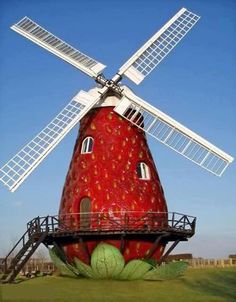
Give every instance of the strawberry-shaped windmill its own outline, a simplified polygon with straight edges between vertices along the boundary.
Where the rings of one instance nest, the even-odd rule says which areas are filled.
[[[88,235],[94,230],[103,236],[86,238],[86,243],[76,240],[62,244],[69,260],[76,256],[85,262],[89,262],[89,256],[99,240],[105,241],[121,249],[126,260],[151,256],[157,259],[161,257],[165,245],[168,240],[158,240],[154,242],[148,231],[153,228],[159,230],[168,227],[168,214],[164,195],[157,171],[147,144],[146,133],[198,165],[220,177],[233,158],[184,126],[140,98],[127,87],[120,84],[121,78],[126,77],[138,85],[157,66],[199,20],[199,16],[183,8],[171,19],[132,56],[119,70],[111,80],[107,80],[102,73],[104,65],[82,53],[53,35],[31,20],[27,16],[14,25],[12,29],[79,69],[94,79],[98,85],[87,92],[81,90],[57,116],[31,141],[0,169],[0,179],[13,193],[19,186],[75,125],[80,121],[80,129],[63,191],[59,214],[60,222],[59,227],[63,225],[75,230],[86,230]],[[116,236],[121,224],[128,230],[133,227],[132,231],[146,228],[146,235],[129,237],[124,242]],[[104,237],[104,231],[110,232],[108,237]]]

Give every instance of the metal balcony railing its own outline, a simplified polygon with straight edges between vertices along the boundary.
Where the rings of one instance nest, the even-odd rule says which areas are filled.
[[[192,233],[194,234],[196,221],[195,217],[174,212],[165,213],[153,212],[140,212],[128,211],[126,212],[114,212],[110,213],[106,212],[71,213],[71,214],[40,217],[36,217],[27,223],[27,229],[29,234],[31,235],[47,231],[48,234],[52,233],[73,232],[77,231],[80,232],[109,232],[113,231],[128,232],[136,231],[145,232],[155,232],[161,230]]]

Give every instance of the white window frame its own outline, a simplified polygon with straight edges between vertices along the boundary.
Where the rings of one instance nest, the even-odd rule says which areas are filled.
[[[82,143],[81,150],[81,154],[85,154],[92,153],[93,149],[94,139],[91,137],[89,136],[85,138]]]
[[[139,179],[144,180],[150,180],[150,170],[147,164],[143,162],[139,162],[137,166],[137,172]],[[140,168],[140,174],[139,174],[138,170],[139,171]]]

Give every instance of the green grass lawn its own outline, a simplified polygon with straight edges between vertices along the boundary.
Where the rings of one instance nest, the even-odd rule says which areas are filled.
[[[123,281],[77,279],[52,276],[40,277],[15,284],[8,284],[0,285],[0,301],[9,302],[17,301],[26,302],[30,301],[39,302],[62,302],[66,301],[71,302],[117,302],[140,302],[160,302],[171,301],[180,302],[184,301],[191,302],[199,301],[214,302],[223,301],[227,302],[236,301],[236,268],[227,268],[223,269],[188,269],[185,275],[179,279],[166,281]]]

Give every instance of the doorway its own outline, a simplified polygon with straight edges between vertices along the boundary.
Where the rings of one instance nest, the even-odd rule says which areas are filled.
[[[86,197],[83,197],[80,203],[80,227],[84,229],[85,227],[86,229],[90,227],[90,223],[91,207],[91,202],[90,198]]]

